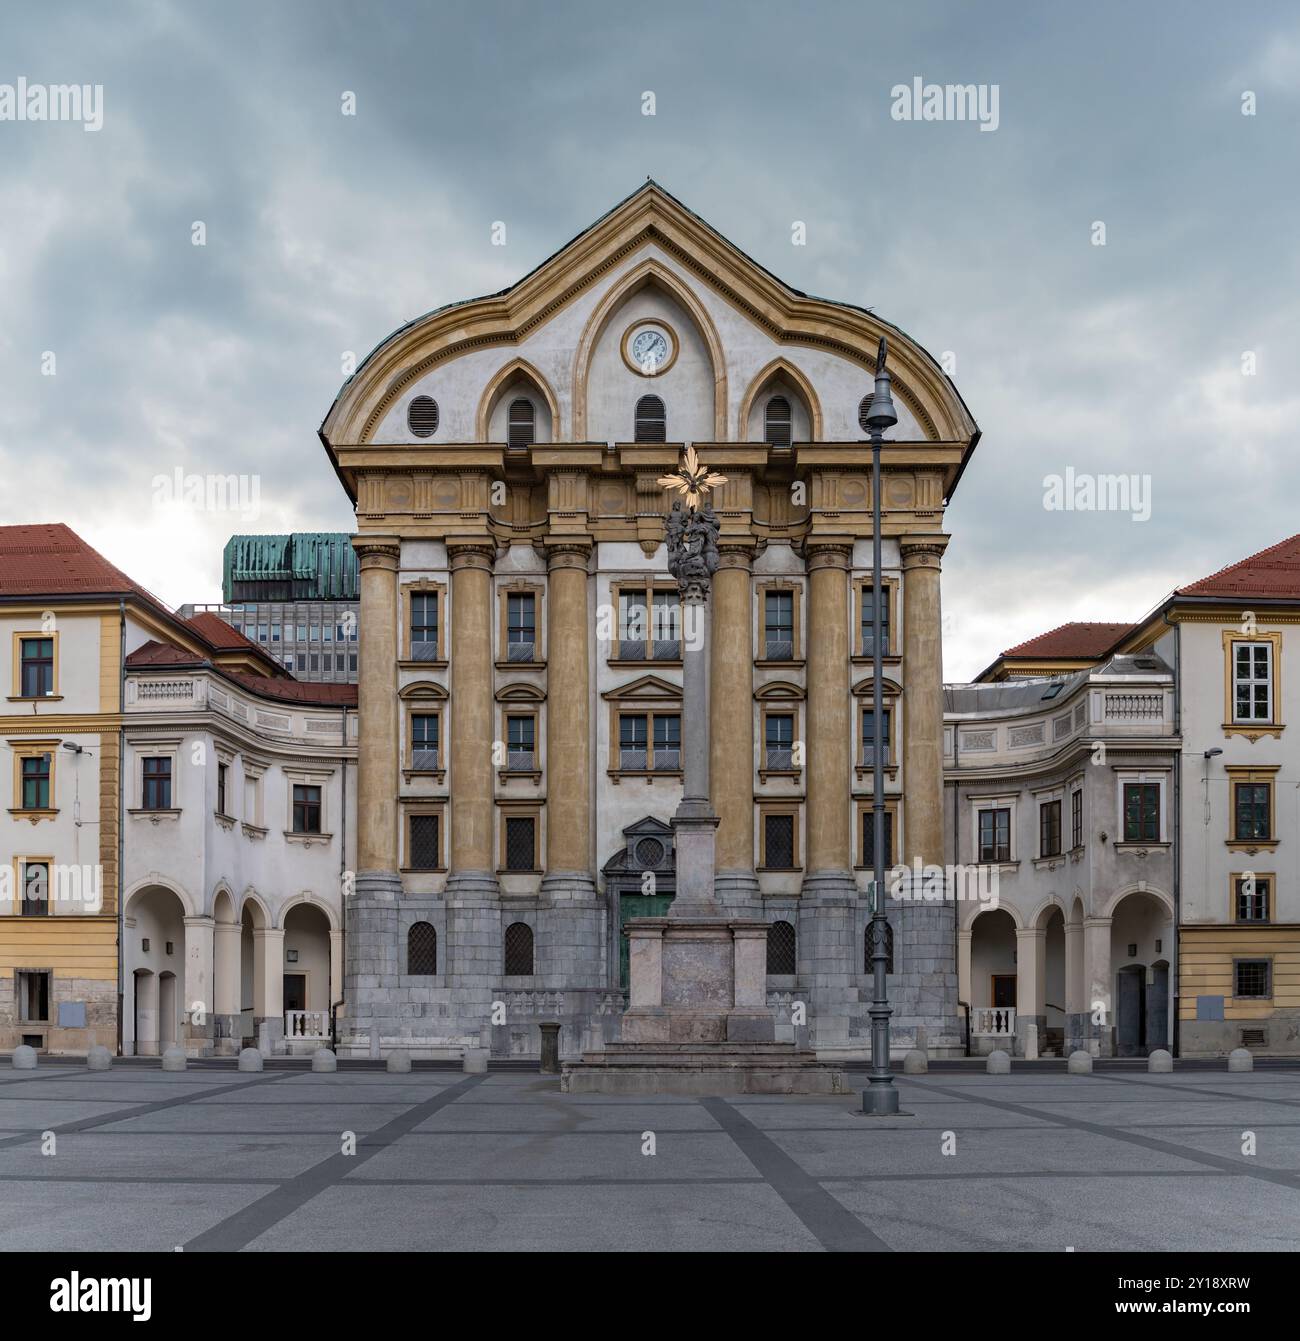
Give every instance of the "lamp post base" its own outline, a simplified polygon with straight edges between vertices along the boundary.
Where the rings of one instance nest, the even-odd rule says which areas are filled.
[[[862,1114],[868,1116],[888,1117],[913,1116],[899,1108],[899,1091],[891,1084],[870,1084],[862,1093]]]

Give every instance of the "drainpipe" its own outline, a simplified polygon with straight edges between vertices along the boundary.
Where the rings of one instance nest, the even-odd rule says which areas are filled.
[[[1181,985],[1180,980],[1181,873],[1183,860],[1182,837],[1182,792],[1183,750],[1180,742],[1177,757],[1177,766],[1174,771],[1174,825],[1173,900],[1174,904],[1172,973],[1173,985],[1172,1054],[1176,1057],[1180,1056]],[[1175,736],[1181,741],[1181,625],[1169,623],[1167,608],[1162,616],[1163,622],[1174,630],[1174,722]]]
[[[124,835],[125,822],[124,803],[125,734],[124,725],[125,703],[126,657],[125,644],[126,626],[124,597],[119,600],[119,697],[117,831],[117,1000],[117,1056],[123,1055],[124,1037]],[[101,753],[100,768],[104,764]]]

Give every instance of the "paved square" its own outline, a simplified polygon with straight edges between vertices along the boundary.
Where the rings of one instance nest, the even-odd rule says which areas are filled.
[[[999,1078],[964,1069],[898,1079],[910,1117],[882,1122],[857,1116],[858,1097],[689,1099],[563,1096],[555,1080],[513,1070],[468,1077],[452,1071],[243,1074],[204,1067],[173,1075],[139,1065],[119,1065],[107,1073],[45,1063],[38,1072],[0,1074],[0,1250],[264,1250],[1067,1250],[1294,1250],[1300,1242],[1300,1072],[1280,1069],[1243,1074],[1198,1070],[1154,1077],[1137,1068],[1082,1076],[1024,1071]],[[45,1132],[55,1133],[55,1154],[41,1153]],[[342,1154],[346,1132],[355,1133],[355,1154]]]

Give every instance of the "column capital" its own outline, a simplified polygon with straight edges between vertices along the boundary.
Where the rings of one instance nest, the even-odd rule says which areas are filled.
[[[900,550],[903,570],[921,568],[940,569],[942,558],[950,538],[945,535],[927,535],[914,537],[900,536]]]
[[[397,536],[357,535],[352,537],[352,545],[358,556],[360,569],[379,569],[396,571],[400,561],[400,540]]]
[[[478,569],[489,573],[493,570],[495,559],[495,546],[482,541],[449,541],[447,546],[449,555],[449,566],[452,573],[467,569]]]
[[[719,543],[719,561],[718,570],[742,570],[748,573],[751,569],[755,553],[753,544],[723,539]]]
[[[547,542],[545,553],[548,571],[552,572],[565,569],[580,570],[585,576],[593,544],[589,542],[565,540],[561,542]]]
[[[852,545],[841,541],[819,541],[810,539],[806,542],[805,549],[806,556],[805,567],[809,573],[822,569],[838,569],[846,572],[851,568],[852,552]]]

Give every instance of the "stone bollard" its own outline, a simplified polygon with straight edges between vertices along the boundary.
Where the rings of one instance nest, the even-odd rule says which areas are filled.
[[[927,1074],[928,1070],[928,1058],[926,1052],[920,1049],[911,1049],[904,1055],[903,1073],[907,1075]]]
[[[335,1053],[326,1047],[320,1047],[312,1054],[311,1071],[322,1073],[334,1073],[337,1069],[337,1059]]]
[[[1228,1056],[1227,1066],[1229,1072],[1251,1072],[1253,1068],[1253,1058],[1250,1052],[1244,1048],[1238,1048],[1231,1051]]]
[[[1037,1060],[1039,1056],[1039,1038],[1038,1027],[1032,1023],[1023,1028],[1023,1055],[1026,1060]]]
[[[412,1069],[411,1054],[405,1050],[396,1050],[389,1053],[386,1060],[386,1070],[390,1073],[409,1073]]]
[[[539,1024],[541,1036],[540,1061],[539,1071],[544,1074],[560,1074],[559,1052],[559,1038],[561,1026],[558,1022],[544,1022]]]
[[[1002,1075],[1009,1074],[1011,1070],[1011,1057],[1005,1050],[996,1049],[987,1056],[986,1069],[987,1073],[993,1075]]]
[[[1076,1050],[1069,1055],[1067,1062],[1067,1073],[1072,1074],[1091,1074],[1093,1070],[1093,1059],[1090,1053],[1082,1050]]]
[[[263,1055],[257,1048],[243,1048],[238,1055],[237,1068],[239,1072],[263,1072]]]
[[[37,1065],[37,1054],[35,1049],[27,1045],[20,1045],[13,1050],[11,1064],[14,1069],[35,1069]]]
[[[488,1061],[489,1049],[480,1047],[478,1048],[465,1048],[463,1059],[463,1070],[465,1074],[486,1074],[488,1067]]]
[[[176,1044],[168,1046],[163,1052],[161,1065],[163,1071],[172,1072],[186,1071],[187,1059],[184,1050]]]
[[[1148,1072],[1152,1074],[1158,1074],[1173,1073],[1173,1061],[1172,1054],[1166,1049],[1155,1049],[1148,1056]]]
[[[112,1055],[105,1045],[94,1045],[87,1052],[87,1066],[90,1071],[108,1071],[112,1064]]]

